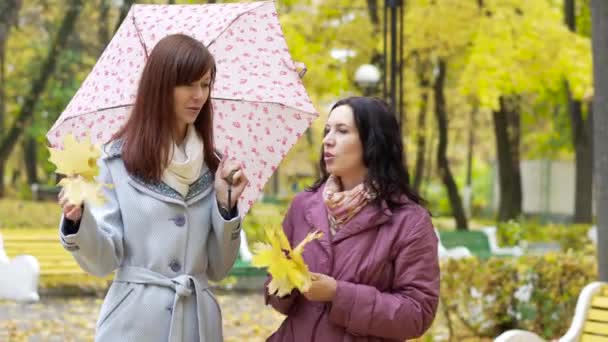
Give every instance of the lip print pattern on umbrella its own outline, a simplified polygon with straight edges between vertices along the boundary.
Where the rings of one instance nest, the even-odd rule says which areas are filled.
[[[91,72],[47,135],[51,146],[60,146],[64,134],[73,134],[79,138],[89,134],[94,142],[104,143],[124,124],[134,101],[138,83],[148,53],[160,39],[169,34],[186,33],[205,43],[216,59],[217,75],[213,91],[215,138],[218,149],[227,155],[242,161],[251,182],[239,201],[240,210],[245,213],[260,194],[264,185],[285,155],[318,115],[302,83],[290,54],[281,29],[273,1],[231,4],[187,5],[134,5]]]

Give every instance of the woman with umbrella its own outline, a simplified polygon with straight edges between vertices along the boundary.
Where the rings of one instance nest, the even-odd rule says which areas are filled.
[[[73,255],[82,268],[93,275],[103,277],[116,270],[115,277],[102,306],[97,324],[96,341],[222,341],[221,315],[218,304],[209,288],[208,280],[220,280],[228,273],[237,256],[240,239],[240,217],[235,203],[248,182],[238,163],[224,159],[220,161],[214,151],[213,128],[213,111],[210,93],[216,74],[214,58],[202,43],[186,35],[174,34],[159,41],[149,55],[140,80],[134,105],[128,121],[105,147],[99,162],[101,182],[110,185],[104,188],[106,203],[99,207],[69,203],[62,192],[59,199],[63,212],[60,232],[61,242]]]
[[[438,242],[427,210],[422,206],[425,201],[408,186],[408,175],[403,162],[402,139],[396,119],[383,101],[373,98],[355,97],[338,101],[333,107],[326,125],[320,163],[322,178],[308,190],[295,197],[283,223],[283,229],[291,244],[296,246],[310,231],[321,230],[323,237],[308,244],[302,256],[312,272],[312,285],[304,294],[294,290],[290,295],[282,298],[266,292],[266,302],[288,317],[268,341],[401,341],[421,336],[430,326],[437,310],[439,290]]]

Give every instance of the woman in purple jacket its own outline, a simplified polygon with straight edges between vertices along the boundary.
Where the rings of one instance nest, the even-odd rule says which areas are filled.
[[[283,222],[283,229],[291,244],[296,245],[310,232],[319,230],[324,233],[322,238],[307,244],[303,256],[313,275],[313,283],[306,293],[295,291],[282,299],[266,292],[266,302],[287,316],[280,327],[267,341],[313,341],[317,342],[368,341],[401,341],[421,336],[431,325],[437,309],[439,290],[438,242],[428,212],[422,205],[425,201],[408,186],[408,173],[404,166],[402,139],[395,116],[382,100],[366,97],[352,97],[337,102],[333,107],[325,128],[320,165],[322,178],[307,191],[296,196]]]

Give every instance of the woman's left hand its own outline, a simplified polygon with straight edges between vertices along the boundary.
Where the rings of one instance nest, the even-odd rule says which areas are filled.
[[[316,273],[311,273],[312,277],[312,283],[308,291],[302,293],[308,300],[313,301],[328,302],[333,300],[335,296],[337,288],[337,281],[330,276],[324,274]]]
[[[243,172],[241,163],[233,160],[229,160],[225,157],[221,161],[215,174],[214,186],[219,204],[231,210],[236,204],[238,199],[241,195],[248,183],[249,183],[247,178]],[[235,171],[232,176],[231,204],[228,204],[228,190],[229,184],[227,179],[232,171]]]

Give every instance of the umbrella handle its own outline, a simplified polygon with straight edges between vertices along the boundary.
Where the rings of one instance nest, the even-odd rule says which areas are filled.
[[[293,61],[296,68],[296,72],[297,71],[300,78],[303,78],[307,71],[307,69],[306,65],[302,62]]]
[[[234,181],[233,177],[234,175],[237,171],[237,169],[233,169],[225,179],[228,184],[228,203],[229,211],[231,206],[231,201],[232,185]]]

